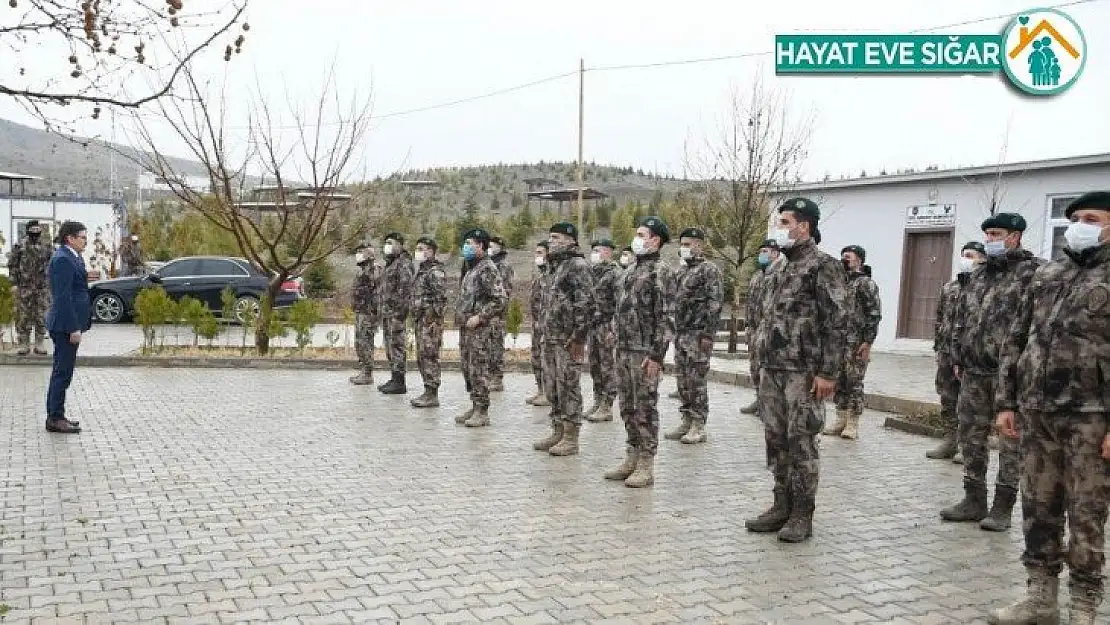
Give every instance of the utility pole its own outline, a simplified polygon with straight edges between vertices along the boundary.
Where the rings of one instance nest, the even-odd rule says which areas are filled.
[[[578,226],[579,236],[584,235],[584,175],[583,152],[584,114],[584,59],[580,59],[578,115],[578,167],[577,171],[578,187],[577,201],[578,219]]]

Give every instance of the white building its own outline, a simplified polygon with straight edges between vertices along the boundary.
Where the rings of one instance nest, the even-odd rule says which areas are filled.
[[[821,206],[821,248],[836,257],[844,246],[854,244],[864,246],[874,279],[880,288],[884,315],[875,345],[879,349],[928,349],[931,344],[939,288],[955,276],[956,260],[963,245],[970,240],[982,241],[981,222],[989,216],[993,197],[998,211],[1023,214],[1029,225],[1023,236],[1023,247],[1044,259],[1058,258],[1064,245],[1062,234],[1067,225],[1063,212],[1068,202],[1086,191],[1110,189],[1110,154],[1093,155],[961,169],[922,172],[800,184],[779,199],[794,195],[810,197]]]

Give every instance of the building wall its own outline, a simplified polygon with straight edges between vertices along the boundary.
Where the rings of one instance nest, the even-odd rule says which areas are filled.
[[[955,204],[955,216],[951,254],[952,278],[956,271],[956,259],[963,244],[971,240],[982,241],[981,222],[988,216],[992,189],[999,177],[993,176],[979,179],[966,180],[959,178],[840,188],[807,188],[790,194],[810,197],[821,205],[822,250],[837,256],[841,248],[852,243],[863,246],[882,297],[883,317],[876,343],[876,348],[893,348],[921,342],[896,339],[901,294],[907,211],[910,206]],[[1022,214],[1029,224],[1023,239],[1024,246],[1039,257],[1050,258],[1053,254],[1053,229],[1059,236],[1067,222],[1052,221],[1050,214],[1052,199],[1076,195],[1088,191],[1110,187],[1110,164],[1025,172],[1001,177],[998,186],[1000,190],[999,212],[1016,212]]]
[[[84,254],[85,259],[90,268],[107,269],[106,259],[97,259],[96,263],[91,262],[96,252],[94,242],[98,237],[111,250],[118,248],[119,238],[118,220],[113,205],[106,201],[76,201],[48,198],[0,197],[0,232],[5,240],[0,250],[0,263],[6,270],[6,259],[16,238],[20,226],[30,219],[36,219],[48,226],[50,235],[56,234],[58,225],[65,220],[81,221],[88,229],[89,243]]]

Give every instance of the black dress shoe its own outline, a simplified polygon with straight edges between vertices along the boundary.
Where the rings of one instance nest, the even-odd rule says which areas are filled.
[[[47,419],[45,428],[46,427],[47,432],[69,434],[77,434],[81,432],[80,426],[74,424],[63,418],[57,418],[55,419]]]

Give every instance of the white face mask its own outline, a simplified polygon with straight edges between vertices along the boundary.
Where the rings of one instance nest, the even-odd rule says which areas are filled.
[[[355,258],[356,264],[361,264],[366,261],[366,255],[360,252],[355,254]]]
[[[638,255],[643,255],[649,252],[646,240],[640,237],[637,237],[632,240],[631,245],[632,250],[634,254]]]
[[[958,264],[958,269],[959,273],[969,273],[974,270],[976,264],[973,259],[960,256]]]
[[[542,267],[545,263],[545,258],[542,256],[536,256],[534,259],[534,263],[536,267]]]
[[[590,256],[591,263],[596,264],[600,263],[602,260],[600,252],[592,252]]]
[[[633,258],[631,255],[626,254],[622,254],[620,258],[620,264],[625,267],[627,267],[632,264]]]
[[[788,229],[776,229],[774,233],[773,237],[781,249],[789,249],[797,242],[789,236],[790,232]]]
[[[501,252],[501,248],[499,245],[495,244],[490,244],[489,249],[490,256],[491,255],[496,255]]]
[[[422,263],[427,257],[426,252],[421,250],[414,251],[414,261],[417,263]]]
[[[683,260],[688,260],[693,258],[693,249],[685,247],[680,247],[678,251],[679,257]]]
[[[1064,236],[1069,248],[1074,252],[1081,252],[1087,249],[1095,247],[1101,244],[1100,239],[1102,233],[1103,227],[1096,224],[1091,224],[1078,222],[1074,222],[1069,225],[1065,231]]]
[[[383,253],[387,256],[392,255],[394,250],[394,246],[392,243],[388,243],[383,246]]]
[[[138,242],[139,238],[138,236],[134,236],[134,234],[131,238],[131,241],[134,242]]]

